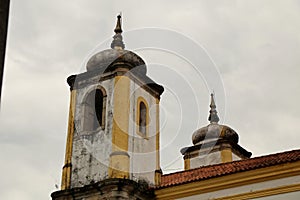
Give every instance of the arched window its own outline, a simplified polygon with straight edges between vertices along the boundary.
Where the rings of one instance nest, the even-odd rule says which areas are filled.
[[[147,120],[148,122],[147,116],[148,118],[147,113],[147,108],[146,104],[142,101],[141,100],[138,104],[138,132],[143,135],[142,136],[146,137],[147,135]]]
[[[84,114],[84,123],[83,127],[84,131],[92,131],[97,129],[100,127],[104,128],[105,126],[106,103],[106,94],[100,89],[96,89],[89,93],[84,103],[85,103]]]

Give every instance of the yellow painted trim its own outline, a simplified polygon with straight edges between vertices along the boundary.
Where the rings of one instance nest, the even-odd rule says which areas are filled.
[[[68,129],[66,146],[65,157],[65,161],[63,169],[62,176],[61,188],[62,190],[71,188],[70,187],[71,181],[71,177],[72,163],[71,165],[72,156],[73,138],[75,126],[74,128],[75,105],[76,101],[76,90],[72,90],[70,96],[69,118],[68,123]]]
[[[190,168],[190,158],[186,158],[185,160],[184,158],[184,168],[185,170],[189,170]]]
[[[221,151],[221,158],[223,163],[230,162],[232,162],[232,153],[231,149],[227,148],[222,150]]]
[[[143,97],[139,96],[137,99],[137,103],[136,106],[137,104],[136,114],[137,118],[136,116],[136,133],[140,136],[146,139],[148,139],[149,133],[149,106],[147,102]],[[146,131],[145,135],[139,131],[139,127],[140,111],[140,103],[143,102],[145,104],[146,108]]]
[[[278,165],[264,168],[242,172],[210,179],[198,181],[193,182],[176,186],[159,189],[155,191],[158,199],[167,199],[167,200],[186,197],[189,196],[207,193],[240,186],[272,180],[289,177],[291,176],[300,175],[300,161]]]
[[[124,76],[116,76],[115,79],[114,95],[113,102],[113,116],[112,137],[112,141],[114,145],[113,147],[113,151],[127,151],[128,149],[128,136],[129,120],[130,98],[130,80],[128,77]]]
[[[154,177],[155,181],[155,185],[158,186],[161,184],[161,179],[162,173],[161,169],[157,170],[155,172],[155,179]]]
[[[278,187],[262,190],[255,191],[241,194],[224,197],[220,198],[216,198],[215,200],[245,200],[249,199],[265,197],[269,196],[276,195],[293,192],[300,191],[300,184],[291,184],[293,185],[289,185]]]
[[[161,169],[160,166],[160,117],[159,113],[160,115],[160,110],[159,105],[160,101],[157,97],[156,99],[156,170],[160,170]]]
[[[129,120],[130,98],[130,79],[125,76],[116,76],[115,78],[113,98],[113,113],[112,136],[112,152],[123,152],[121,151],[128,152],[128,138]],[[112,156],[110,161],[109,174],[108,172],[110,178],[118,177],[120,176],[129,178],[129,157],[120,160],[121,162],[118,161],[118,156]],[[128,171],[120,173],[124,169],[128,169]]]
[[[159,106],[160,101],[157,97],[155,100],[156,100],[156,166],[155,179],[155,183],[156,185],[160,185],[161,181],[161,176],[162,174],[160,166],[160,118],[159,111],[160,113]]]

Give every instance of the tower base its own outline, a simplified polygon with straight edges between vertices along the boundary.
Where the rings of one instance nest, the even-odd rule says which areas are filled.
[[[102,181],[81,187],[58,191],[51,193],[52,200],[83,200],[81,199],[90,200],[105,200],[109,199],[116,200],[124,199],[135,200],[146,200],[155,199],[154,191],[147,183],[142,181],[136,182],[132,180],[126,179],[122,179],[115,178],[111,179],[106,179]]]

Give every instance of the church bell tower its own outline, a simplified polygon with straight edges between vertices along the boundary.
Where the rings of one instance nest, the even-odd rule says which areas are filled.
[[[65,163],[63,167],[61,190],[53,193],[52,198],[56,200],[81,199],[149,199],[153,195],[149,189],[149,185],[158,185],[160,181],[159,134],[159,107],[160,97],[165,89],[146,75],[147,70],[146,65],[142,58],[131,51],[125,49],[122,36],[121,19],[120,14],[117,18],[117,22],[111,48],[97,53],[90,58],[86,65],[86,72],[70,76],[67,80],[71,90],[67,140],[65,158]]]

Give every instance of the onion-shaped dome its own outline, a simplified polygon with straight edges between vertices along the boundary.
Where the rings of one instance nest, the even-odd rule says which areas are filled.
[[[225,125],[222,125],[218,124],[219,118],[217,114],[216,107],[214,99],[213,94],[211,94],[210,114],[208,119],[210,122],[210,124],[197,130],[193,133],[192,140],[194,145],[199,144],[200,144],[204,141],[215,140],[225,140],[234,143],[238,144],[239,137],[237,133],[231,128]]]
[[[101,72],[105,72],[112,71],[121,66],[122,68],[126,68],[129,70],[134,70],[134,72],[137,72],[142,74],[146,74],[146,67],[145,63],[141,57],[131,51],[125,50],[124,49],[125,47],[121,33],[122,33],[121,22],[121,17],[119,14],[117,17],[117,22],[115,30],[114,29],[115,34],[113,38],[113,40],[111,44],[111,49],[108,49],[97,53],[91,57],[87,63],[86,67],[87,71],[100,70]]]
[[[233,143],[238,143],[239,137],[237,133],[231,128],[227,126],[223,125],[215,124],[217,123],[213,123],[201,128],[197,130],[193,133],[192,140],[194,145],[199,144],[203,141],[206,140],[226,140]]]
[[[97,69],[102,71],[103,72],[112,71],[121,64],[127,68],[127,69],[131,70],[136,67],[138,67],[137,69],[140,73],[145,74],[146,74],[146,67],[145,63],[141,57],[131,51],[126,50],[122,49],[108,49],[97,53],[91,57],[87,63],[86,67],[88,72],[89,71],[95,70]]]

